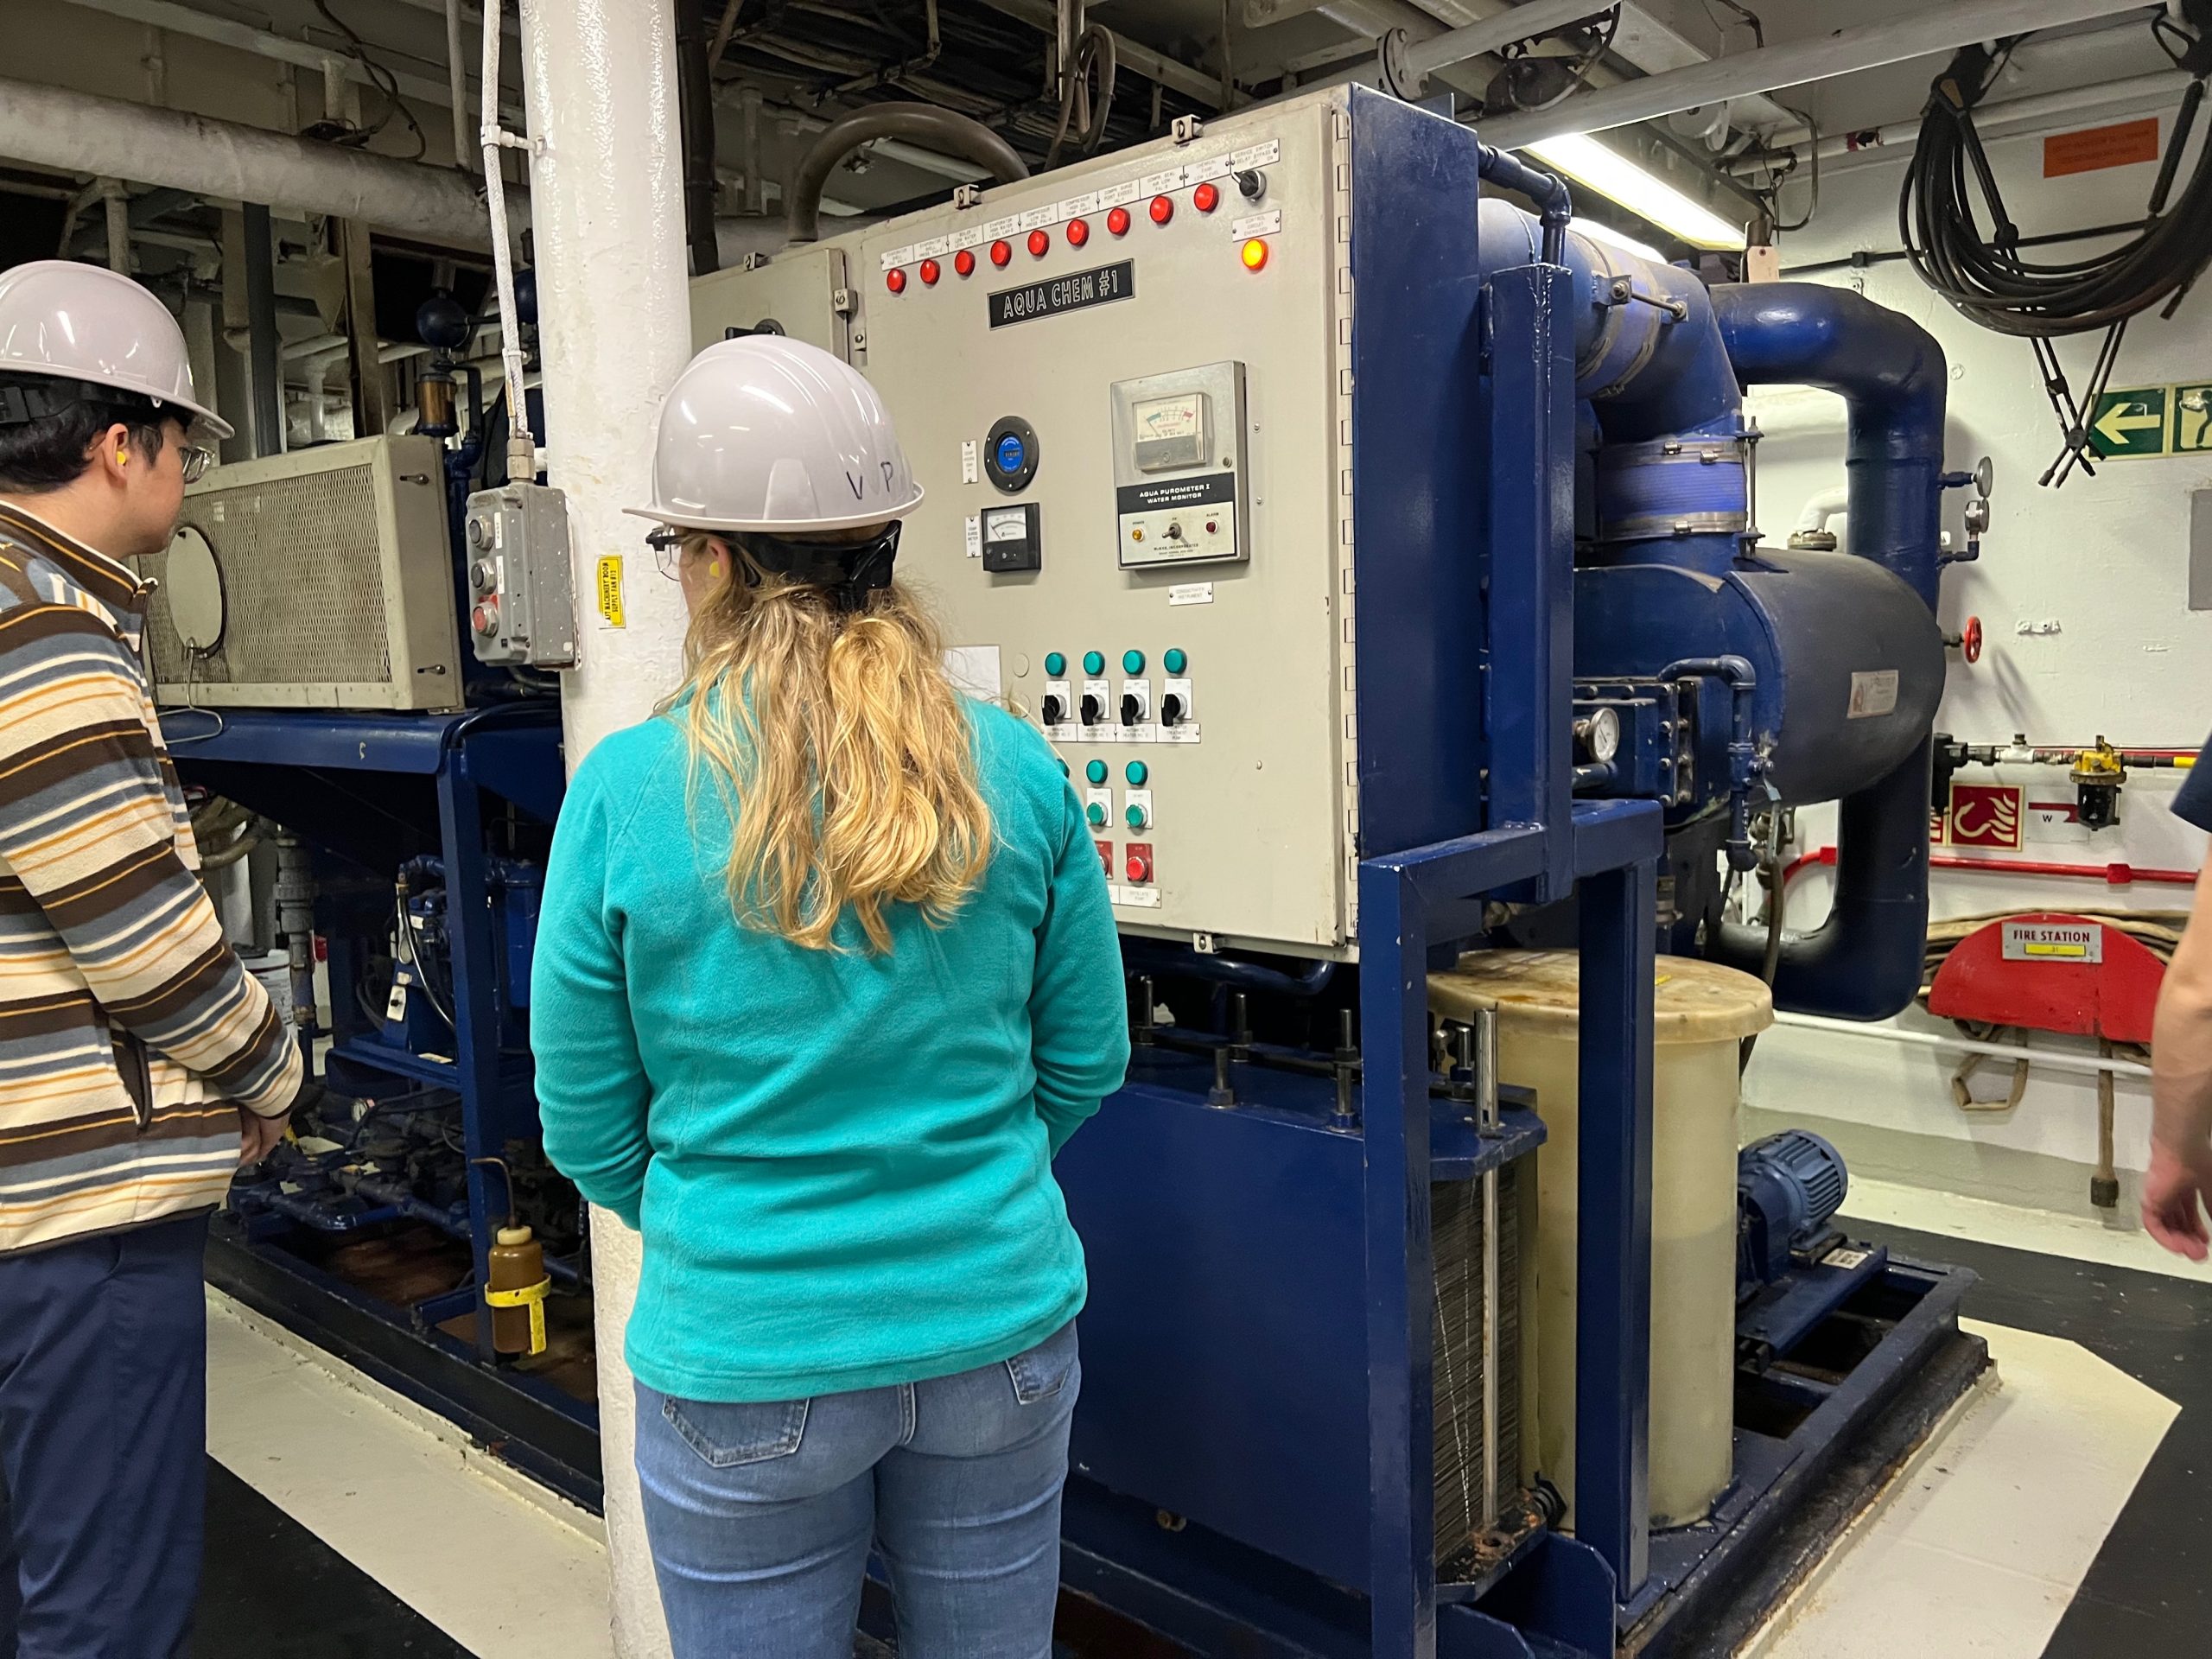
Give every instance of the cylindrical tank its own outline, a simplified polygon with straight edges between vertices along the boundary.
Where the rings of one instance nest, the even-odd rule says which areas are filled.
[[[1656,984],[1649,1488],[1652,1524],[1674,1527],[1702,1520],[1732,1478],[1739,1041],[1771,1024],[1771,996],[1758,978],[1696,958],[1660,957]],[[1500,1082],[1533,1090],[1548,1137],[1538,1154],[1538,1215],[1533,1329],[1535,1364],[1524,1367],[1524,1478],[1541,1473],[1572,1500],[1574,1474],[1578,1192],[1578,957],[1572,952],[1481,952],[1463,957],[1455,971],[1430,976],[1430,1007],[1443,1017],[1466,1020],[1485,1007],[1497,1009]]]

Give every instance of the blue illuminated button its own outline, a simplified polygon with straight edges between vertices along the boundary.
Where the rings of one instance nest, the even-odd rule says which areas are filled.
[[[1126,765],[1125,774],[1128,784],[1135,786],[1141,786],[1146,783],[1148,776],[1148,768],[1146,763],[1141,760],[1132,760]]]
[[[1018,434],[1007,433],[1000,438],[995,450],[996,464],[1002,474],[1012,474],[1020,470],[1026,457],[1025,445]]]
[[[1122,666],[1125,672],[1133,676],[1142,672],[1145,660],[1143,653],[1140,650],[1131,649],[1125,652],[1122,660]]]
[[[1107,781],[1109,769],[1106,763],[1101,759],[1093,759],[1086,766],[1086,777],[1092,785],[1102,785]]]
[[[1086,674],[1094,677],[1102,674],[1104,670],[1104,658],[1102,652],[1094,650],[1085,653],[1084,659],[1084,670]]]
[[[1186,653],[1179,648],[1171,648],[1164,653],[1163,664],[1167,673],[1173,675],[1181,675],[1187,665]]]
[[[1045,668],[1048,676],[1057,677],[1065,674],[1067,663],[1063,653],[1056,652],[1048,652],[1045,659]]]

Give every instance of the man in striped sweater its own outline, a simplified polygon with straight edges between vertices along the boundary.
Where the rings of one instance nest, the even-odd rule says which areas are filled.
[[[270,1149],[307,1084],[298,1046],[230,946],[200,883],[184,800],[162,740],[140,652],[148,584],[126,563],[168,545],[188,481],[207,464],[188,432],[229,433],[195,398],[180,329],[154,295],[108,270],[54,260],[0,272],[0,1655],[29,1659],[171,1659],[186,1649],[198,1580],[204,1494],[205,1313],[200,1276],[207,1224],[238,1165]]]

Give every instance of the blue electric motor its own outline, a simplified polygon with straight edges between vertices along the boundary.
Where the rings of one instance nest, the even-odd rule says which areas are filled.
[[[1789,1271],[1793,1252],[1815,1244],[1848,1193],[1848,1175],[1843,1159],[1832,1145],[1818,1135],[1793,1128],[1743,1147],[1738,1155],[1738,1295],[1777,1281]]]

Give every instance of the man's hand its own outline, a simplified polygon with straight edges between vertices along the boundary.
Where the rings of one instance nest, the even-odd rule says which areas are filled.
[[[263,1116],[242,1106],[238,1109],[241,1128],[241,1147],[238,1162],[241,1166],[255,1164],[269,1155],[283,1139],[290,1116],[289,1112],[276,1117]]]
[[[2212,1146],[2201,1141],[2184,1153],[2155,1140],[2143,1186],[2142,1217],[2145,1229],[2166,1249],[2196,1262],[2206,1262],[2212,1236],[2208,1234],[2205,1208],[2212,1203]]]

